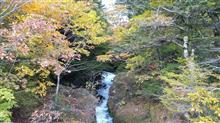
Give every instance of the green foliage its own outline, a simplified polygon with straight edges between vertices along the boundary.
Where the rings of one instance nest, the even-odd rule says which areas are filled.
[[[15,98],[13,94],[12,90],[2,87],[0,89],[0,122],[4,122],[6,123],[12,121],[10,120],[11,116],[11,112],[10,111],[16,104]]]
[[[166,107],[172,111],[177,112],[187,113],[190,112],[188,119],[194,122],[203,122],[208,121],[212,122],[219,121],[219,105],[220,101],[218,96],[214,94],[212,90],[212,89],[216,87],[213,85],[209,85],[207,82],[208,77],[213,75],[211,72],[200,68],[192,59],[193,58],[188,58],[184,65],[180,67],[180,71],[167,71],[160,77],[167,85],[169,85],[164,88],[164,95],[160,97],[160,98],[162,102]]]
[[[220,2],[215,0],[127,0],[126,3],[119,3],[126,6],[129,11],[130,22],[111,30],[111,34],[106,37],[107,27],[107,22],[101,17],[103,13],[99,11],[101,7],[99,1],[60,0],[56,1],[46,0],[42,3],[38,1],[31,1],[25,4],[13,2],[8,1],[1,2],[0,13],[0,23],[2,19],[9,24],[0,27],[0,86],[0,113],[0,117],[4,122],[9,120],[11,115],[10,111],[15,105],[15,99],[21,108],[26,107],[24,112],[30,113],[29,107],[34,107],[35,103],[31,101],[34,93],[41,96],[46,96],[47,89],[53,85],[51,75],[59,76],[67,73],[71,73],[71,80],[80,82],[90,89],[94,89],[94,85],[89,82],[85,83],[96,73],[104,69],[111,70],[115,69],[120,72],[126,69],[135,74],[135,84],[139,90],[138,95],[143,92],[149,95],[157,96],[161,94],[162,85],[165,84],[164,91],[164,95],[160,97],[161,101],[168,109],[190,114],[189,118],[192,122],[201,123],[218,122],[220,112],[219,103],[218,83],[214,82],[219,80],[219,75],[203,69],[192,59],[176,59],[182,56],[183,48],[183,43],[182,38],[187,35],[190,40],[188,49],[197,48],[196,51],[204,57],[218,57],[218,50],[212,53],[203,49],[212,48],[218,42],[220,34],[219,17],[219,8]],[[15,7],[21,8],[11,15],[6,17],[7,13],[11,11]],[[15,91],[16,99],[12,96]],[[124,101],[119,103],[124,106]],[[7,7],[8,3],[8,10],[4,11]],[[111,40],[111,43],[105,43]]]
[[[157,7],[162,5],[163,6],[169,6],[173,5],[173,0],[159,0],[157,1],[152,1],[150,2],[150,6],[155,7]]]
[[[22,66],[24,65],[20,66],[19,66],[15,68],[16,73],[17,71],[17,76],[21,78],[25,77],[26,76],[34,76],[34,70],[29,68],[28,66]]]
[[[127,0],[128,7],[127,5],[127,7],[129,11],[132,11],[132,14],[128,16],[130,16],[135,15],[143,13],[146,8],[147,10],[148,4],[149,6],[149,1],[147,0]]]
[[[145,60],[142,56],[138,55],[140,56],[135,56],[129,59],[128,62],[127,66],[125,67],[128,69],[134,70],[136,67],[136,69],[141,67],[144,63]]]
[[[153,56],[153,54],[157,54],[155,49],[146,49],[145,51],[139,52],[135,55],[128,57],[127,61],[126,62],[127,64],[125,68],[131,71],[137,71],[146,70],[157,69],[158,65],[157,67],[157,56]]]
[[[36,108],[40,106],[42,102],[42,98],[40,98],[33,93],[22,91],[16,91],[14,95],[17,102],[17,107],[14,109],[16,109],[15,113],[16,113],[15,115],[21,116],[19,117],[26,119],[24,118],[28,118],[32,115],[31,114],[35,109]]]
[[[162,72],[175,72],[179,71],[179,68],[180,64],[174,63],[169,63],[171,64],[167,64],[161,71]]]
[[[150,80],[143,81],[145,82],[143,84],[144,92],[148,94],[147,95],[151,96],[158,97],[162,94],[163,90],[163,86],[161,81],[157,80],[150,79]]]
[[[106,29],[107,25],[105,20],[100,16],[102,12],[97,12],[98,6],[91,1],[66,0],[52,1],[51,0],[39,1],[33,0],[19,6],[22,2],[16,1],[17,7],[12,0],[12,5],[9,5],[10,10],[16,7],[17,12],[10,13],[10,16],[4,17],[5,21],[9,25],[0,27],[0,65],[1,63],[0,72],[0,87],[10,90],[10,92],[16,94],[16,98],[11,99],[13,101],[17,100],[19,108],[26,114],[29,115],[37,105],[38,101],[35,101],[34,94],[42,97],[46,96],[48,88],[54,85],[52,82],[52,76],[59,76],[62,74],[85,70],[86,69],[94,69],[100,65],[94,60],[95,56],[92,52],[96,47],[108,41],[106,37]],[[0,99],[0,103],[11,104],[3,110],[5,113],[0,112],[0,120],[9,121],[11,115],[10,111],[13,107],[12,103],[14,103],[7,99],[13,98],[8,95],[2,95],[7,96],[4,100]],[[0,12],[5,11],[3,9],[7,8],[7,2],[1,2]],[[85,60],[83,65],[79,65],[72,61],[80,61],[81,59]],[[87,61],[87,57],[92,54],[91,63]],[[2,12],[0,15],[0,22],[2,22]],[[84,73],[79,74],[85,79]],[[66,33],[72,33],[71,37]],[[3,94],[7,94],[5,90]],[[88,71],[92,74],[94,72]]]
[[[174,60],[178,58],[182,55],[183,51],[183,49],[178,46],[174,44],[170,43],[171,44],[163,45],[160,47],[159,48],[159,52],[161,56],[161,59],[165,62],[169,63],[170,62],[174,62]]]

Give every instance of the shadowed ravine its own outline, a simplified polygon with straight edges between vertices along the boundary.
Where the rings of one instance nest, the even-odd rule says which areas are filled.
[[[99,96],[103,97],[102,98],[100,101],[100,104],[97,105],[96,110],[96,119],[97,123],[113,123],[113,120],[109,113],[108,106],[109,90],[112,84],[112,80],[114,79],[115,75],[111,73],[107,72],[103,72],[102,75],[102,83],[103,87],[98,90],[97,91]],[[115,4],[116,0],[102,0],[102,4],[104,7],[104,12],[106,15],[108,22],[112,25],[116,25],[112,19],[112,18],[108,16],[108,13],[115,10]]]
[[[96,108],[96,119],[97,123],[113,123],[113,120],[109,113],[108,107],[109,91],[110,88],[112,84],[113,80],[115,76],[114,74],[107,72],[103,72],[102,77],[103,77],[102,82],[103,86],[98,91],[98,95],[102,97],[101,101],[100,99],[100,103]],[[117,12],[116,7],[115,5],[117,1],[115,0],[102,0],[103,10],[106,15],[106,18],[108,22],[111,26],[113,28],[119,25],[123,22],[127,22],[128,20],[128,19],[127,15],[120,12]],[[113,12],[114,13],[113,15],[109,14]]]

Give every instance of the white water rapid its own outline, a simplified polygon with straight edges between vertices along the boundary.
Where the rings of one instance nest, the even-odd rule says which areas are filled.
[[[104,86],[98,90],[98,94],[103,97],[100,104],[96,107],[96,119],[97,123],[113,123],[112,118],[109,113],[108,108],[108,104],[107,106],[109,95],[109,90],[112,84],[112,82],[115,76],[114,74],[107,72],[103,72],[102,75],[102,83]]]

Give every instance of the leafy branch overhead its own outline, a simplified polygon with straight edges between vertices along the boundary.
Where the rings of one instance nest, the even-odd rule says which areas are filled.
[[[0,19],[1,23],[0,34],[0,55],[1,71],[0,80],[3,80],[0,85],[3,89],[9,88],[12,95],[15,92],[23,90],[43,96],[45,96],[48,88],[54,85],[51,76],[57,76],[57,94],[59,88],[60,80],[63,73],[70,73],[78,70],[74,65],[73,61],[80,61],[82,57],[89,56],[91,50],[107,41],[105,31],[107,24],[98,13],[95,5],[93,2],[85,1],[65,1],[67,0],[53,1],[49,0],[43,1],[29,0],[31,1],[22,1],[10,0],[8,1],[1,1],[0,10]],[[14,105],[13,104],[6,109],[8,115],[1,112],[0,117],[3,117],[7,119],[0,120],[5,122],[10,120],[11,115],[9,111]],[[5,102],[0,101],[0,105]]]
[[[37,103],[34,99],[40,99],[39,103],[50,100],[54,94],[57,98],[48,105],[48,109],[38,110],[34,112],[31,119],[39,120],[38,114],[44,113],[48,114],[43,119],[47,121],[53,122],[53,115],[58,122],[64,122],[65,113],[62,113],[64,108],[56,105],[60,102],[59,97],[64,93],[62,98],[75,107],[76,99],[71,100],[72,95],[64,89],[63,85],[74,87],[69,90],[74,90],[79,87],[87,89],[92,92],[101,85],[97,81],[101,78],[100,74],[102,70],[114,71],[117,77],[115,78],[123,78],[115,82],[118,87],[112,86],[116,91],[123,91],[122,93],[118,93],[112,96],[120,96],[121,100],[113,101],[116,104],[122,102],[123,104],[119,106],[120,111],[114,114],[114,116],[120,115],[119,120],[122,116],[123,112],[129,112],[128,110],[134,106],[144,103],[141,107],[148,101],[154,105],[160,105],[166,112],[166,117],[162,117],[158,114],[156,120],[159,119],[169,122],[169,113],[172,112],[172,118],[181,117],[184,122],[205,123],[218,123],[220,120],[220,94],[219,96],[220,66],[220,0],[136,0],[116,1],[115,6],[110,6],[110,10],[102,6],[104,1],[94,0],[0,0],[0,122],[11,122],[11,119],[15,120],[17,116],[15,114],[31,116],[33,109],[37,107],[31,105]],[[152,113],[152,108],[145,114],[150,114],[150,117],[157,113]],[[125,119],[130,122],[135,122],[135,118],[130,121],[128,116],[134,116],[129,114]],[[87,117],[87,113],[81,112],[79,114]],[[130,107],[125,111],[121,110],[125,107]],[[62,112],[57,111],[57,107],[62,109]],[[23,112],[24,108],[29,113]],[[145,110],[145,106],[144,108],[139,111]],[[79,99],[77,95],[73,95]],[[156,119],[149,119],[152,121]],[[125,87],[123,81],[125,81]]]

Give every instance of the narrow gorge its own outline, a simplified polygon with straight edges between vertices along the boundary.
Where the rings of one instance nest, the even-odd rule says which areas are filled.
[[[0,0],[0,123],[124,123],[219,123],[220,119],[220,0]]]

